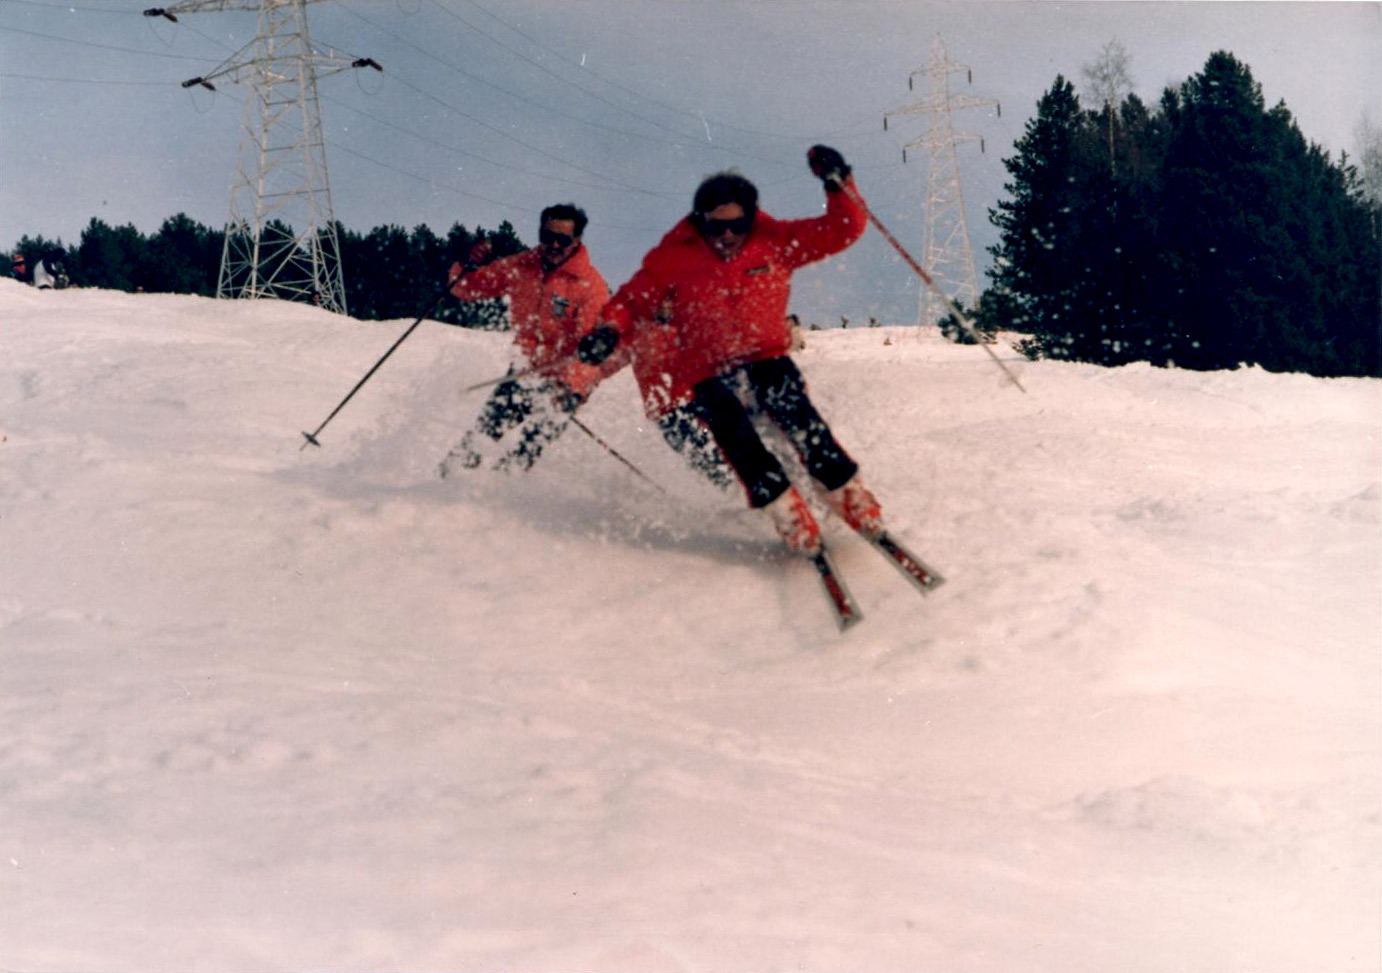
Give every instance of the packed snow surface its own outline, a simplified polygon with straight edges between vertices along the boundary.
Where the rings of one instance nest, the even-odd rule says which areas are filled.
[[[343,320],[307,306],[77,290],[42,292],[0,280],[0,323],[0,969],[8,971],[590,970],[607,971],[1148,971],[1377,971],[1382,883],[1382,382],[1269,374],[1020,363],[1023,395],[978,351],[894,327],[814,333],[798,357],[818,405],[862,465],[894,529],[950,580],[928,599],[838,524],[827,535],[867,619],[839,635],[809,564],[782,554],[766,522],[683,467],[642,417],[627,373],[603,385],[581,416],[659,486],[650,486],[574,429],[527,476],[483,472],[441,481],[434,470],[484,398],[460,388],[504,371],[508,338],[424,323],[306,451],[302,441],[408,324]]]

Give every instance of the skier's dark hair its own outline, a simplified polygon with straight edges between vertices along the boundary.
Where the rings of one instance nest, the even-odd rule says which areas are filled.
[[[541,212],[539,226],[544,226],[550,220],[571,220],[574,224],[574,236],[578,238],[582,236],[588,221],[586,213],[574,204],[566,203],[548,206]]]
[[[757,214],[758,191],[752,182],[737,173],[726,171],[710,176],[697,189],[693,200],[692,219],[698,226],[704,215],[717,207],[731,203],[735,203],[741,206],[746,216],[752,218]]]

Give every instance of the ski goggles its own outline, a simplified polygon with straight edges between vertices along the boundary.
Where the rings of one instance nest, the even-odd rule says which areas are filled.
[[[539,232],[539,237],[540,243],[544,246],[552,246],[564,249],[570,246],[576,241],[576,237],[571,235],[550,230],[542,227]]]
[[[729,233],[741,236],[746,235],[752,227],[754,222],[754,216],[748,214],[732,219],[717,219],[702,217],[698,220],[699,231],[706,237],[719,237]]]

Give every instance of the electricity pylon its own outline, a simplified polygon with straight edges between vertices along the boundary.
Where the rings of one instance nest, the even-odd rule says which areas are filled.
[[[258,11],[256,38],[208,74],[183,82],[183,87],[201,86],[215,91],[213,81],[226,77],[237,83],[248,80],[236,174],[233,181],[218,287],[219,298],[278,297],[291,300],[310,300],[333,312],[346,313],[345,294],[316,84],[317,78],[364,66],[382,70],[376,61],[315,50],[308,35],[306,5],[319,0],[188,0],[170,7],[148,9],[143,13],[176,21],[178,14],[233,11]]]
[[[930,118],[926,133],[903,147],[903,162],[908,148],[925,147],[928,157],[924,244],[922,262],[940,287],[972,312],[978,304],[978,282],[968,231],[956,147],[962,142],[982,141],[978,135],[954,132],[951,115],[955,110],[996,105],[1001,116],[1001,106],[994,100],[950,93],[949,75],[964,70],[973,81],[969,67],[951,62],[939,35],[934,39],[929,66],[912,72],[907,82],[911,90],[915,76],[925,74],[929,79],[929,92],[922,101],[885,113],[884,126],[886,131],[889,117],[923,114]],[[946,313],[943,305],[930,288],[922,287],[917,317],[919,326],[933,324]]]

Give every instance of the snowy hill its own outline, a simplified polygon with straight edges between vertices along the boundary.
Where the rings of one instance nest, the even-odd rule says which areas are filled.
[[[867,620],[838,635],[808,565],[789,560],[743,502],[694,479],[642,420],[627,374],[605,384],[582,417],[672,495],[651,488],[574,430],[527,476],[438,480],[434,467],[482,401],[457,389],[504,369],[506,338],[424,325],[306,452],[298,446],[406,325],[348,322],[304,306],[75,290],[43,293],[0,279],[0,651],[0,970],[456,970],[765,971],[1376,971],[1382,946],[1382,450],[1380,382],[1026,363],[1019,394],[981,353],[897,329],[813,333],[799,358],[819,405],[863,466],[894,527],[950,579],[924,600],[857,538],[829,535]]]

